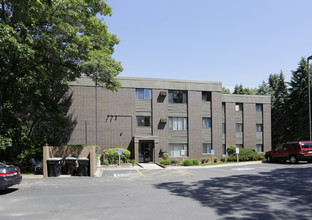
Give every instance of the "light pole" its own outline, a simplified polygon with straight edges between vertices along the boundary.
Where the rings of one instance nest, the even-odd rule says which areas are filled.
[[[309,110],[309,114],[308,112],[309,116],[309,139],[311,142],[311,135],[312,137],[311,130],[311,100],[310,85],[310,81],[309,60],[312,59],[312,56],[309,56],[307,59],[308,76],[308,96]]]

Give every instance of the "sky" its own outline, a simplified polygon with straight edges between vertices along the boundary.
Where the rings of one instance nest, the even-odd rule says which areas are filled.
[[[115,48],[113,58],[121,62],[124,69],[119,75],[125,77],[139,77],[169,79],[210,81],[221,81],[223,87],[229,88],[232,93],[235,85],[242,85],[249,88],[257,88],[263,81],[267,81],[270,74],[278,74],[283,71],[286,81],[290,81],[292,70],[296,70],[301,57],[307,57],[312,55],[312,0],[195,0],[191,1],[177,0],[106,0],[113,11],[113,16],[103,18],[110,33],[117,35],[120,42]]]

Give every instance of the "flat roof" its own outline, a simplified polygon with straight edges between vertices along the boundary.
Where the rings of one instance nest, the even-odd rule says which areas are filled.
[[[222,82],[208,81],[183,80],[167,79],[146,78],[130,77],[116,77],[121,83],[121,88],[144,88],[157,89],[161,89],[174,90],[172,89],[181,90],[185,90],[206,91],[215,91],[222,92]],[[95,86],[95,84],[90,77],[86,77],[76,78],[76,81],[70,83],[71,86]]]
[[[271,96],[257,95],[251,95],[233,94],[222,94],[222,102],[233,103],[250,103],[271,104]]]

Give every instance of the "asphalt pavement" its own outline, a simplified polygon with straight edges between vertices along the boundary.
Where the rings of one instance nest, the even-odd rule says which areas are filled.
[[[206,168],[176,168],[156,170],[149,169],[113,170],[107,170],[102,173],[102,177],[71,177],[41,178],[24,178],[22,184],[12,187],[8,191],[0,192],[0,219],[147,219],[226,219],[230,220],[241,219],[312,219],[312,212],[310,207],[312,203],[312,164],[303,163],[297,165],[273,163],[258,163],[252,164],[217,166]]]

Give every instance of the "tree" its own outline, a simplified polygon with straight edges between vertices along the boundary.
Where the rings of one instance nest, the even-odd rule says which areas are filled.
[[[0,150],[4,150],[11,155],[18,153],[32,152],[34,154],[40,151],[43,144],[63,144],[75,123],[68,114],[68,110],[71,103],[71,95],[68,89],[68,82],[82,76],[87,76],[93,79],[98,85],[111,90],[117,90],[120,85],[116,77],[122,70],[121,64],[112,58],[114,46],[120,42],[115,35],[109,33],[105,24],[100,16],[112,15],[112,10],[104,0],[64,0],[60,1],[42,0],[0,0],[0,130]]]
[[[230,90],[228,88],[222,87],[222,94],[230,94]]]
[[[240,94],[251,95],[255,95],[257,91],[257,89],[254,89],[244,88],[242,84],[238,85],[235,85],[234,91],[233,94]]]
[[[282,72],[278,75],[276,74],[272,75],[272,73],[269,78],[269,82],[270,82],[274,81],[271,79],[274,79],[275,84],[269,84],[272,86],[271,88],[274,92],[272,96],[272,142],[273,146],[276,146],[281,143],[284,142],[288,141],[289,134],[288,127],[288,103],[289,95],[283,72],[281,71]]]
[[[288,133],[289,137],[293,140],[309,140],[308,107],[308,96],[307,67],[307,63],[304,57],[302,57],[300,63],[299,61],[298,67],[296,71],[292,71],[292,77],[290,82],[288,83],[290,87],[289,90],[289,99],[287,103],[287,111]]]

